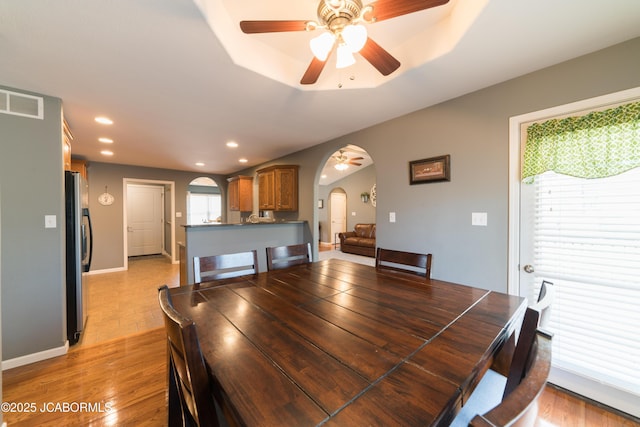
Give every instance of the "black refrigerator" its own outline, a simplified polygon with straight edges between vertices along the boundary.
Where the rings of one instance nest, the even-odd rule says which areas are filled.
[[[85,179],[77,172],[65,171],[65,213],[66,219],[65,223],[66,243],[66,279],[67,337],[70,345],[77,344],[86,322],[88,293],[86,287],[86,274],[90,268],[92,256],[93,242],[92,230],[88,204],[88,185]]]

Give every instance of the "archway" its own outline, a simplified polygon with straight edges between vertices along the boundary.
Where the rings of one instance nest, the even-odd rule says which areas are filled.
[[[376,183],[376,173],[375,166],[371,157],[363,148],[353,145],[346,145],[329,155],[318,178],[318,206],[316,210],[319,234],[318,241],[321,250],[336,249],[335,240],[335,232],[332,231],[331,216],[332,207],[331,196],[332,192],[342,192],[345,196],[345,229],[350,230],[357,223],[376,223],[376,210],[371,198],[372,190]],[[360,197],[366,193],[367,197]]]

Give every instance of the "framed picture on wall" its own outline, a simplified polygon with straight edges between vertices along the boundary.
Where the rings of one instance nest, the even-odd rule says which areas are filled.
[[[450,181],[450,154],[441,156],[418,160],[412,161],[409,162],[410,185],[425,183],[428,183],[442,181]]]

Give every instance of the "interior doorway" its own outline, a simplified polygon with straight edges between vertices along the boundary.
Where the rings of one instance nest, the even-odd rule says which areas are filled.
[[[174,220],[175,216],[175,183],[171,181],[154,180],[123,178],[123,248],[123,264],[126,271],[129,267],[128,259],[130,255],[129,242],[130,236],[129,227],[134,225],[129,223],[128,207],[130,198],[136,198],[135,194],[129,194],[129,186],[148,186],[161,188],[164,193],[160,207],[162,220],[161,225],[161,253],[170,258],[173,265],[178,263],[178,256],[176,248],[175,224]]]
[[[164,187],[156,185],[127,184],[127,229],[128,237],[127,242],[128,256],[154,255],[163,253],[164,249]]]
[[[330,195],[330,235],[331,241],[334,245],[334,249],[336,249],[338,241],[337,234],[346,231],[346,221],[347,211],[346,213],[347,205],[347,195],[342,191],[335,190]]]

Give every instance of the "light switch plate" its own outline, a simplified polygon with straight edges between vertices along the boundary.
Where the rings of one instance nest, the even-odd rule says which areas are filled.
[[[389,222],[394,223],[396,222],[396,213],[394,212],[390,212],[389,215]]]
[[[181,218],[182,216],[182,212],[176,212],[176,218]]]
[[[57,226],[57,222],[56,215],[45,215],[45,228],[56,228]]]
[[[487,226],[487,213],[485,212],[473,212],[472,215],[472,225],[477,226]]]

